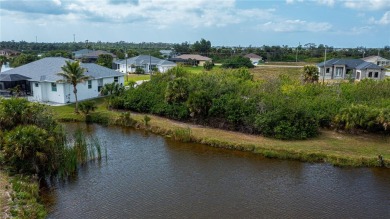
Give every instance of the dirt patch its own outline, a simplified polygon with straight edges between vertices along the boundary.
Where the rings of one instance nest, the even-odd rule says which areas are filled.
[[[8,178],[6,174],[0,170],[0,210],[1,208],[0,214],[0,218],[9,218],[9,195],[9,190],[10,186],[8,180]]]

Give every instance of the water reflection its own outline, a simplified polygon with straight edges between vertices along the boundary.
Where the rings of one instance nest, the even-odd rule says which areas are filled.
[[[316,164],[268,159],[249,153],[214,148],[197,144],[184,144],[138,130],[113,127],[108,128],[90,124],[84,128],[104,141],[108,152],[108,160],[100,164],[94,163],[81,168],[77,179],[66,183],[59,183],[51,193],[55,199],[50,218],[264,218],[314,218],[388,218],[390,214],[390,173],[389,169],[351,168],[337,168],[324,164]],[[71,124],[66,127],[72,129],[85,124]]]

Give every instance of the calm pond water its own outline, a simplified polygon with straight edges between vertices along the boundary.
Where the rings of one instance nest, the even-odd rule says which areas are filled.
[[[49,218],[210,218],[390,218],[390,170],[374,168],[338,168],[324,164],[316,164],[268,159],[253,154],[214,148],[197,144],[184,144],[138,130],[114,127],[107,128],[97,125],[69,124],[68,128],[73,129],[77,126],[83,126],[90,133],[98,136],[107,148],[108,158],[100,163],[94,162],[81,168],[76,179],[63,183],[59,183],[45,196],[52,201]]]

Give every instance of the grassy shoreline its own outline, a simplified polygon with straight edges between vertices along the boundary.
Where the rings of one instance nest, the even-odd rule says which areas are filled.
[[[0,214],[0,218],[9,218],[9,208],[10,210],[9,201],[9,191],[8,191],[10,187],[8,175],[2,170],[0,170],[0,207],[1,211]]]
[[[148,126],[145,125],[143,119],[146,114],[131,112],[131,118],[137,122],[131,125],[140,129],[148,130],[156,134],[172,137],[178,140],[183,140],[180,136],[176,136],[178,131],[190,129],[190,135],[185,139],[195,142],[210,146],[251,152],[272,158],[289,159],[298,160],[308,162],[323,162],[338,166],[369,167],[378,167],[383,166],[390,168],[390,136],[369,135],[364,134],[359,136],[339,133],[333,131],[321,130],[321,134],[318,138],[300,141],[286,141],[267,138],[262,136],[252,135],[207,127],[172,120],[152,115],[148,115],[151,119]],[[122,112],[116,111],[110,111],[105,108],[104,99],[98,99],[98,109],[90,115],[94,118],[92,121],[109,125],[122,125],[120,116]],[[80,114],[76,116],[73,112],[75,106],[72,104],[66,106],[52,107],[55,116],[59,121],[66,122],[72,121],[81,122],[85,122],[85,116]],[[377,156],[381,155],[381,159]]]

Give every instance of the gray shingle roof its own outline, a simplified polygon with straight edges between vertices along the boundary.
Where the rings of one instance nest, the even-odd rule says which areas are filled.
[[[151,65],[156,65],[175,66],[176,64],[170,61],[169,61],[162,59],[157,58],[152,56],[146,55],[141,55],[127,59],[127,64],[129,65],[142,66],[142,65],[151,63]],[[126,60],[119,60],[114,63],[118,64],[126,64]]]
[[[18,74],[27,77],[32,78],[28,81],[40,81],[55,82],[58,80],[62,79],[62,77],[58,76],[57,73],[62,72],[61,67],[65,65],[65,61],[74,61],[72,60],[60,57],[47,57],[10,70],[7,71],[7,74]],[[86,68],[87,70],[84,75],[88,75],[94,78],[101,78],[119,76],[123,76],[123,74],[108,68],[91,63],[81,63],[81,67]]]
[[[336,65],[344,65],[348,68],[357,69],[368,69],[366,68],[375,69],[383,69],[383,68],[375,64],[367,62],[363,60],[359,59],[337,59],[333,58],[335,59],[331,59],[325,62],[322,62],[316,65],[319,67],[324,67],[324,65],[328,67],[330,67]]]

